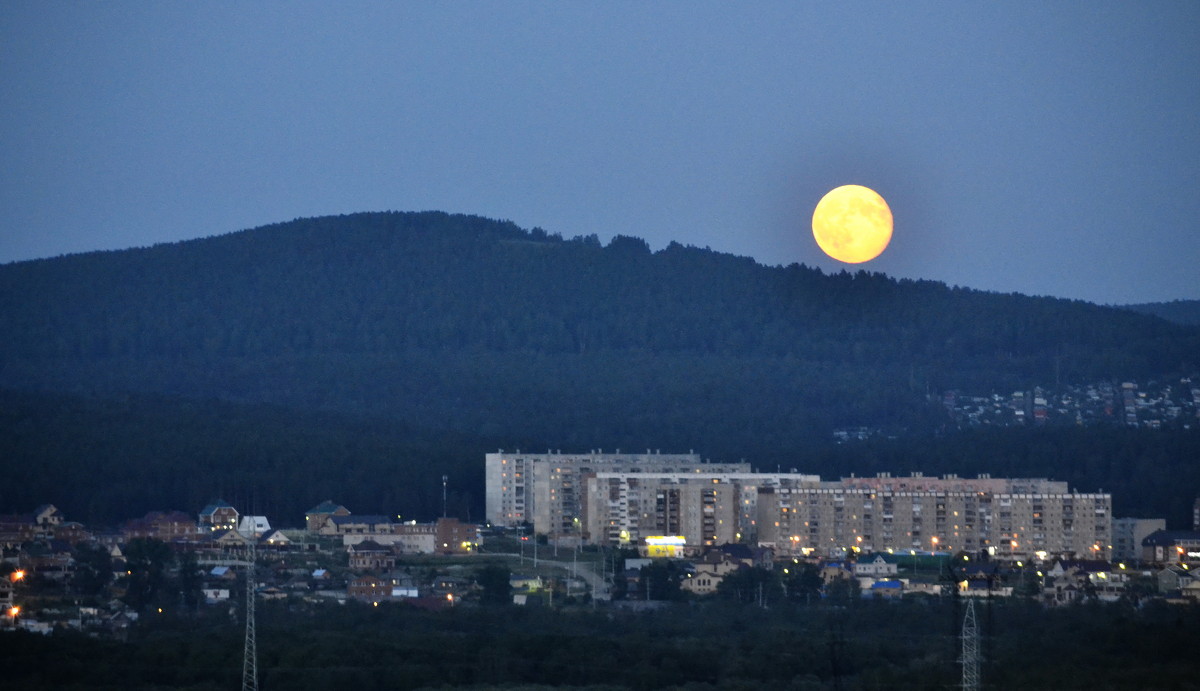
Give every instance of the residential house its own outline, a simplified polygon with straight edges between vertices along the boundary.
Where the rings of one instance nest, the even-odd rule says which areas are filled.
[[[202,531],[207,530],[211,532],[234,529],[238,526],[239,512],[234,507],[223,500],[217,500],[202,509],[198,516],[198,525]]]
[[[735,551],[724,550],[719,548],[709,548],[699,559],[694,562],[694,572],[687,578],[683,579],[681,586],[683,590],[698,595],[706,595],[715,593],[720,583],[726,575],[741,568],[747,567],[753,560],[753,555],[746,555],[748,559],[739,558],[739,553]]]
[[[0,546],[13,547],[22,543],[51,538],[56,524],[48,522],[52,515],[45,515],[45,507],[39,507],[39,512],[26,514],[0,515]],[[41,518],[39,523],[39,513]]]
[[[364,540],[348,547],[349,557],[349,564],[352,569],[380,571],[390,570],[395,567],[395,557],[391,548],[383,545],[373,540]]]
[[[323,529],[331,517],[338,516],[349,516],[351,512],[345,507],[330,500],[325,500],[316,506],[308,510],[305,515],[306,527],[307,532],[311,533],[332,534],[323,532]]]
[[[258,543],[260,547],[285,548],[291,545],[292,541],[281,530],[269,530],[260,536]]]
[[[1045,574],[1045,583],[1042,595],[1047,604],[1056,605],[1065,604],[1092,597],[1110,601],[1118,599],[1124,588],[1124,577],[1112,574],[1112,567],[1109,562],[1101,560],[1058,560]]]
[[[1200,581],[1196,572],[1179,565],[1172,564],[1160,570],[1156,575],[1158,591],[1162,594],[1170,594],[1182,591],[1193,583]]]
[[[64,517],[60,511],[52,504],[44,504],[35,509],[34,514],[35,523],[40,526],[51,529],[62,524]]]
[[[72,521],[65,521],[54,527],[53,534],[53,539],[71,544],[72,545],[91,540],[93,536],[91,532],[81,523]]]
[[[875,579],[887,579],[896,576],[898,571],[897,565],[894,561],[890,561],[882,554],[876,554],[872,557],[865,557],[854,564],[854,574],[858,577],[867,577]]]
[[[899,599],[904,593],[904,585],[902,581],[893,579],[887,580],[877,580],[868,588],[862,591],[863,597],[872,597],[888,599]]]
[[[842,562],[828,562],[821,567],[819,574],[824,585],[828,585],[837,580],[852,578],[852,566]]]
[[[27,545],[20,554],[18,564],[27,572],[49,580],[61,582],[69,580],[74,573],[74,558],[72,546],[62,541],[51,540],[46,542],[38,542]]]
[[[475,524],[461,523],[458,518],[444,517],[438,519],[435,523],[435,549],[438,553],[447,554],[464,554],[470,552],[477,547],[480,540],[479,535],[479,526]]]
[[[390,599],[392,588],[391,580],[372,575],[361,575],[351,579],[347,585],[347,592],[349,597],[360,601],[376,603]]]
[[[256,515],[246,515],[241,517],[237,530],[242,535],[248,537],[252,536],[256,538],[260,537],[267,533],[272,531],[269,521],[266,516]]]
[[[392,534],[392,521],[389,517],[380,515],[334,515],[320,528],[319,533],[325,535],[338,535],[343,537],[344,544],[350,544],[361,540],[346,541],[346,536],[372,536]]]
[[[198,538],[199,534],[197,525],[190,515],[180,511],[154,511],[147,513],[144,517],[127,522],[124,527],[123,532],[126,541],[139,538],[148,538],[171,542],[183,540],[188,541]]]

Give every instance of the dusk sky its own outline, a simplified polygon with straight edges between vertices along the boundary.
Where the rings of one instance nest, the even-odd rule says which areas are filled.
[[[778,264],[801,263],[828,271],[859,268],[987,290],[1073,298],[1111,304],[1200,298],[1200,2],[595,2],[287,2],[7,2],[0,7],[0,262],[205,237],[299,217],[378,210],[441,210],[504,219],[564,236],[628,234],[645,238],[656,251],[673,240]],[[827,190],[850,182],[875,188],[892,206],[896,229],[889,249],[867,265],[844,265],[824,256],[811,236],[811,210]]]

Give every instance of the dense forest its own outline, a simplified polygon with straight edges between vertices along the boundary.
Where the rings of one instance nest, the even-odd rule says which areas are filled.
[[[1181,325],[1200,325],[1200,300],[1175,300],[1168,302],[1135,304],[1125,306],[1125,308],[1136,312],[1157,316]]]
[[[646,613],[503,607],[460,608],[431,614],[402,604],[330,604],[298,610],[280,603],[264,603],[257,608],[258,678],[263,688],[301,691],[399,689],[469,689],[478,691],[569,688],[591,691],[674,689],[680,691],[775,689],[947,689],[960,684],[962,603],[955,599],[906,598],[903,602],[777,603],[768,609],[722,602],[684,604]],[[1153,603],[1141,610],[1122,604],[1045,609],[1029,600],[977,602],[976,613],[982,633],[981,689],[1195,689],[1194,644],[1200,621],[1194,608]],[[241,672],[242,639],[236,618],[216,613],[205,620],[162,618],[142,624],[127,643],[67,634],[0,633],[5,668],[0,688],[26,691],[88,689],[212,691],[237,687]]]
[[[83,254],[0,266],[0,442],[12,481],[0,487],[0,511],[28,510],[31,504],[52,501],[80,520],[111,521],[145,509],[193,509],[216,496],[290,516],[333,496],[358,511],[399,511],[427,517],[440,507],[440,475],[451,474],[457,511],[478,516],[482,509],[481,454],[497,448],[697,451],[714,460],[746,460],[761,468],[792,467],[827,475],[876,470],[1040,475],[1069,480],[1081,489],[1119,489],[1117,508],[1182,516],[1181,478],[1196,477],[1179,454],[1196,448],[1192,433],[1170,429],[1157,436],[1122,430],[1017,432],[999,439],[946,432],[945,411],[931,402],[942,389],[1002,393],[1043,385],[1189,376],[1200,371],[1200,329],[1128,310],[1057,299],[995,294],[862,272],[829,274],[801,265],[771,268],[745,258],[675,244],[655,253],[639,238],[619,234],[605,247],[594,237],[569,239],[478,217],[428,212],[361,214],[298,220],[206,239],[124,251]],[[893,446],[831,446],[831,430],[857,424],[890,430]]]
[[[544,449],[525,439],[421,429],[385,419],[324,412],[304,412],[274,406],[181,400],[149,395],[99,398],[0,391],[0,458],[5,459],[6,482],[0,484],[0,506],[24,512],[43,502],[55,503],[71,519],[97,525],[113,524],[155,510],[177,509],[192,513],[219,496],[248,511],[266,513],[278,526],[300,526],[305,510],[330,497],[358,513],[380,513],[429,520],[441,514],[441,475],[448,475],[448,510],[467,520],[483,516],[483,453],[501,448]],[[1038,429],[998,429],[880,438],[846,444],[817,441],[771,455],[767,446],[746,445],[760,455],[714,455],[712,461],[747,460],[763,471],[795,469],[835,477],[878,472],[1043,477],[1065,480],[1081,491],[1111,491],[1117,516],[1166,517],[1172,527],[1189,527],[1192,502],[1200,483],[1200,430],[1154,430],[1073,426]],[[587,429],[628,449],[646,448],[653,436],[633,437],[625,420],[597,420]],[[697,429],[696,437],[718,443]]]

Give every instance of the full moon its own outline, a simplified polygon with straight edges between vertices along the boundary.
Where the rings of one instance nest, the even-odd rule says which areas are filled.
[[[846,263],[860,263],[869,261],[880,255],[888,245],[893,232],[893,217],[888,205],[880,195],[869,188],[857,185],[845,185],[834,189],[824,195],[815,208],[812,222],[813,234],[820,248],[830,257]]]

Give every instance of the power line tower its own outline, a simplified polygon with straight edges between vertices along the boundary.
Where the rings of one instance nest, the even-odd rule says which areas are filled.
[[[980,691],[980,666],[979,633],[975,617],[973,599],[968,598],[967,606],[964,618],[961,637],[962,641],[962,656],[960,660],[962,667],[962,687],[964,691]]]
[[[246,621],[242,689],[244,691],[258,691],[255,618],[255,536],[252,530],[251,535],[246,538],[247,542],[248,554],[246,565],[246,594],[245,617]]]

